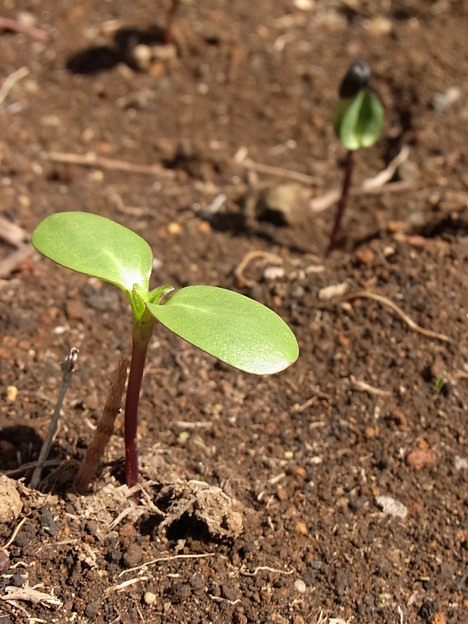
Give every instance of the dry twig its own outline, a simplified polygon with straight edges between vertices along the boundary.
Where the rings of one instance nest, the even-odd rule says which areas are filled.
[[[22,67],[17,70],[8,76],[3,83],[0,89],[0,104],[4,102],[4,101],[15,84],[24,78],[30,73],[27,67]],[[0,19],[0,27],[1,25],[1,18]]]
[[[30,37],[36,40],[41,42],[45,42],[48,40],[49,36],[47,32],[29,24],[13,19],[0,16],[0,29],[25,34]]]
[[[287,570],[277,569],[267,566],[259,566],[255,568],[253,572],[247,571],[243,565],[239,571],[241,575],[248,576],[255,576],[261,571],[266,571],[279,574],[286,575],[290,575],[294,573],[296,569]]]
[[[277,255],[272,253],[259,250],[253,250],[255,251],[248,252],[235,270],[234,273],[239,287],[244,287],[246,286],[251,287],[255,284],[255,280],[248,280],[243,274],[248,264],[253,260],[259,258],[263,258],[270,262],[278,265],[283,263],[283,260]]]
[[[20,247],[28,238],[28,234],[24,229],[0,215],[0,239],[6,242],[14,247]]]
[[[38,487],[41,477],[42,469],[47,459],[53,439],[55,433],[57,429],[60,413],[64,398],[73,374],[79,351],[76,347],[72,347],[67,357],[62,365],[63,375],[62,384],[51,421],[50,425],[44,440],[40,453],[37,465],[31,478],[30,487],[33,489]]]
[[[375,387],[363,381],[356,379],[352,374],[350,378],[352,389],[356,391],[362,392],[366,392],[371,395],[382,396],[390,396],[391,392],[387,390],[383,390]]]
[[[148,580],[149,577],[143,576],[126,580],[119,584],[110,586],[105,590],[104,595],[106,597],[115,592],[120,593],[129,586],[133,585],[139,582]]]
[[[49,152],[45,154],[50,161],[87,167],[92,167],[116,171],[138,174],[160,176],[164,176],[168,178],[174,178],[175,174],[174,171],[166,169],[159,164],[147,165],[136,164],[121,160],[104,157],[100,157],[91,152],[84,155],[56,152]]]
[[[85,491],[96,472],[105,448],[113,433],[115,421],[120,411],[123,393],[124,393],[128,362],[126,358],[121,358],[118,363],[113,375],[101,418],[95,431],[93,440],[87,450],[75,479],[74,484],[78,491]]]
[[[368,291],[362,290],[350,294],[347,298],[347,300],[351,300],[359,298],[366,298],[374,300],[389,307],[413,330],[418,333],[427,337],[451,343],[452,339],[446,335],[422,327],[417,324],[391,300],[381,295]]]
[[[404,145],[398,155],[390,162],[386,168],[375,176],[367,179],[363,181],[360,187],[350,189],[350,194],[354,196],[364,194],[372,194],[386,192],[394,192],[408,189],[412,185],[408,181],[403,181],[387,184],[394,174],[396,170],[409,156],[409,147]],[[310,207],[312,211],[316,213],[327,209],[336,203],[339,199],[342,191],[338,189],[333,189],[327,193],[310,201]]]
[[[9,276],[15,269],[33,253],[34,249],[30,243],[26,243],[21,246],[5,258],[0,261],[0,278],[5,278]]]
[[[302,173],[273,166],[257,163],[249,159],[245,160],[237,160],[235,163],[249,170],[268,175],[297,182],[309,186],[315,186],[321,183],[321,179],[319,177],[307,175]]]
[[[165,562],[177,560],[198,559],[207,558],[213,556],[213,553],[204,553],[200,554],[183,554],[164,557],[153,559],[133,568],[130,568],[121,572],[118,576],[120,577],[125,574],[141,570],[153,565]]]
[[[40,604],[46,606],[61,606],[62,602],[53,596],[38,590],[34,587],[27,586],[22,588],[11,586],[7,586],[5,589],[6,593],[4,596],[0,596],[1,599],[10,603],[14,603],[14,601],[19,600],[29,602],[33,604]]]
[[[9,548],[16,538],[21,528],[26,521],[28,519],[25,517],[21,519],[21,520],[15,528],[10,538],[7,543],[3,546],[3,550],[5,550],[5,551]]]

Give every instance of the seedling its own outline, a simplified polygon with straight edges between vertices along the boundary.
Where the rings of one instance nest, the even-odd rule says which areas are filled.
[[[137,425],[140,391],[148,345],[156,320],[173,332],[193,345],[240,370],[261,375],[273,374],[286,368],[297,359],[299,352],[296,338],[285,322],[272,310],[245,296],[222,288],[200,285],[188,286],[170,294],[174,289],[169,285],[161,285],[149,291],[149,283],[153,260],[151,248],[138,234],[107,218],[84,212],[68,212],[51,215],[41,222],[33,233],[32,243],[39,252],[63,266],[113,284],[121,289],[129,300],[133,314],[132,355],[125,404],[125,434],[126,482],[130,488],[138,482]]]
[[[436,394],[440,394],[442,391],[445,385],[445,383],[444,379],[440,377],[436,377],[434,380],[434,392],[435,390]]]
[[[328,253],[336,248],[340,227],[347,203],[354,165],[354,152],[361,147],[371,147],[378,140],[383,126],[384,114],[383,108],[377,96],[366,88],[370,75],[370,67],[364,62],[355,62],[349,68],[340,86],[338,103],[334,110],[333,123],[335,133],[347,151],[345,162],[345,171],[341,195],[338,204],[334,225],[330,237],[328,248]]]
[[[171,4],[167,12],[166,19],[166,23],[164,33],[164,44],[170,44],[174,42],[174,26],[175,18],[178,8],[181,3],[186,4],[191,4],[194,0],[171,0]]]

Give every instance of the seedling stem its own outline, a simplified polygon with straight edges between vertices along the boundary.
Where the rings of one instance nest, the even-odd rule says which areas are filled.
[[[140,322],[134,322],[134,326],[132,338],[132,353],[125,405],[125,457],[126,483],[130,488],[137,484],[138,480],[138,443],[137,439],[138,419],[138,413],[140,393],[148,346],[154,327],[155,319],[147,309],[146,309]]]
[[[330,237],[327,253],[330,253],[337,247],[338,237],[342,220],[347,203],[354,167],[354,159],[352,150],[348,150],[346,154],[345,165],[345,170],[341,195],[338,204],[334,225]]]

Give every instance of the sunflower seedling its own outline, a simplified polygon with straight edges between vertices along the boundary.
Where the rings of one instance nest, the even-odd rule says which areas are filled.
[[[330,237],[327,253],[336,248],[340,227],[347,203],[354,165],[354,152],[361,147],[371,147],[378,140],[383,126],[384,116],[384,110],[377,96],[366,88],[370,77],[370,68],[366,63],[357,61],[350,66],[340,86],[338,103],[335,108],[333,116],[333,124],[335,133],[347,150],[345,162],[345,170],[341,194],[338,204],[334,225]]]
[[[133,231],[105,217],[79,211],[53,214],[41,222],[33,232],[32,243],[39,252],[60,265],[113,284],[121,289],[129,300],[133,314],[132,353],[125,405],[125,463],[126,483],[130,488],[138,482],[137,426],[140,391],[148,345],[156,320],[191,344],[242,371],[262,375],[272,374],[285,369],[297,359],[299,352],[295,336],[286,323],[273,311],[248,297],[222,288],[200,285],[188,286],[175,291],[171,285],[161,285],[149,291],[149,283],[153,260],[152,251],[146,241]]]

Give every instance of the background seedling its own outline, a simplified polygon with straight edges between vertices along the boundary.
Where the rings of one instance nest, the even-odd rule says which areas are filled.
[[[348,70],[340,86],[339,93],[339,100],[333,115],[333,124],[335,133],[347,150],[345,162],[345,171],[341,195],[338,204],[334,225],[330,237],[328,248],[328,253],[336,248],[340,227],[347,203],[354,165],[354,152],[361,147],[370,147],[377,141],[381,133],[384,117],[383,107],[375,94],[366,89],[370,76],[370,67],[365,63],[359,61],[352,64]]]
[[[149,291],[149,283],[153,259],[151,248],[138,234],[107,218],[85,212],[70,212],[51,215],[39,224],[32,236],[32,243],[39,252],[63,266],[118,286],[128,297],[133,312],[132,353],[125,405],[125,432],[126,482],[130,488],[138,482],[137,426],[140,391],[148,345],[157,319],[167,328],[198,348],[243,371],[263,375],[276,373],[291,365],[298,357],[298,344],[292,331],[276,313],[250,298],[222,288],[198,285],[185,287],[170,295],[174,288],[169,285],[163,285]]]

